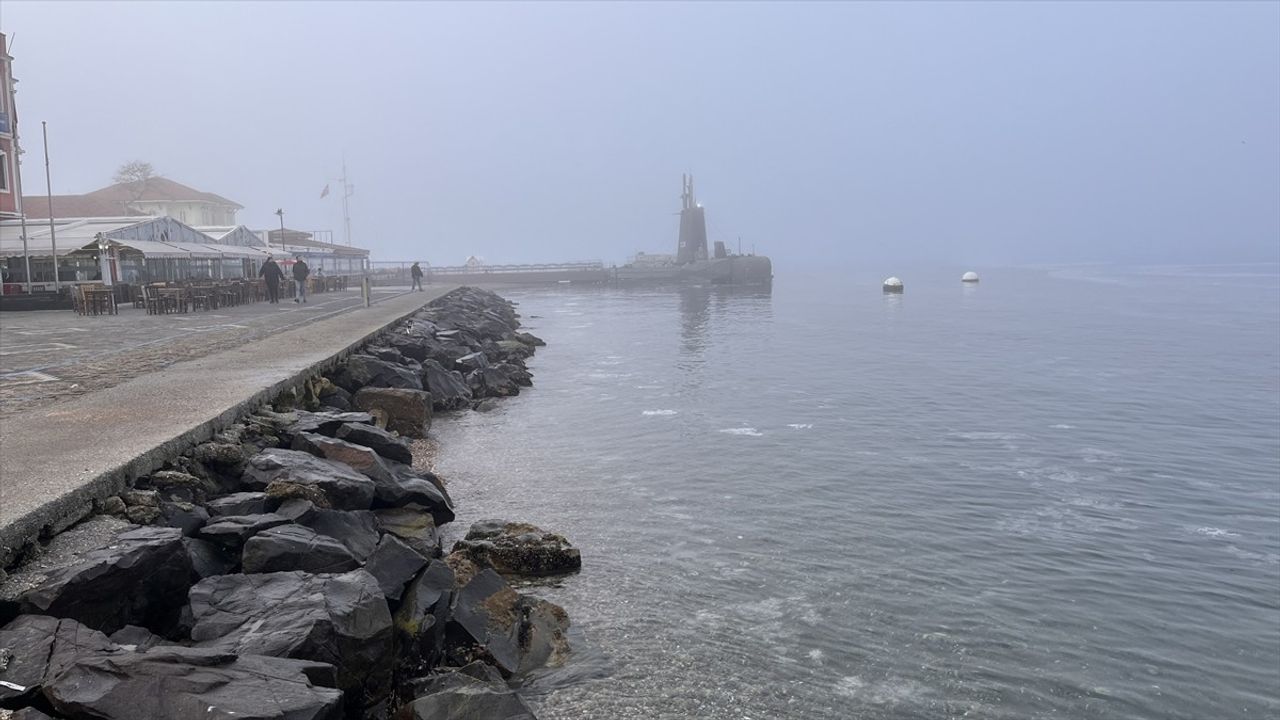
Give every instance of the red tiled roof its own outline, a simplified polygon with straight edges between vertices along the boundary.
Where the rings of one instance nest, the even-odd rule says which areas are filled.
[[[144,213],[127,209],[123,203],[94,197],[90,195],[61,195],[52,197],[54,218],[112,217],[145,216]],[[28,219],[47,219],[49,215],[49,202],[47,196],[23,196],[23,211]]]
[[[87,196],[113,200],[118,202],[157,201],[186,202],[205,202],[215,204],[233,206],[238,209],[243,209],[239,204],[216,194],[199,191],[167,178],[153,177],[141,183],[140,189],[133,183],[118,183],[87,194]]]
[[[53,196],[54,215],[58,218],[145,216],[147,214],[127,207],[130,202],[201,202],[243,209],[239,204],[213,193],[202,192],[166,178],[155,177],[147,180],[140,189],[129,183],[119,183],[82,195],[65,195]],[[48,199],[43,196],[23,196],[23,209],[28,218],[39,219],[48,217]]]

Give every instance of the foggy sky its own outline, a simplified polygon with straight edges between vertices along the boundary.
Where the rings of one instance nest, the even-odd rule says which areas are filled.
[[[357,194],[351,199],[353,240],[381,259],[456,264],[474,253],[491,262],[623,260],[637,250],[674,252],[681,172],[693,172],[714,239],[772,255],[776,265],[890,266],[929,262],[975,265],[1101,261],[1159,263],[1280,261],[1280,3],[706,4],[146,3],[61,3],[2,0],[0,26],[13,42],[27,194],[44,193],[39,121],[49,121],[54,193],[86,192],[108,184],[115,167],[128,160],[148,160],[165,176],[242,203],[241,223],[272,228],[280,206],[290,227],[342,231],[337,179],[344,151]]]

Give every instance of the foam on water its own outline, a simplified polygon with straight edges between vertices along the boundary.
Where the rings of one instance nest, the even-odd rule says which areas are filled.
[[[732,428],[720,429],[718,432],[731,435],[758,437],[763,436],[763,433],[752,427],[738,427],[736,428]]]
[[[668,409],[660,409],[658,410],[646,410],[642,411],[642,415],[647,416],[673,416],[678,414],[678,410]]]

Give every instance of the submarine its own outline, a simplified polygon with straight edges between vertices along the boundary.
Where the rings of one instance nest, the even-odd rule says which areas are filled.
[[[696,200],[693,177],[687,174],[682,176],[682,203],[676,255],[647,255],[640,253],[629,264],[614,268],[614,280],[619,283],[670,283],[706,285],[763,286],[771,285],[773,277],[771,260],[765,255],[729,253],[723,241],[716,241],[710,254],[708,249],[705,210]]]

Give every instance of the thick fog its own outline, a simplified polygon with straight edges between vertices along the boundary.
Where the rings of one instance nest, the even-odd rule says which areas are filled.
[[[351,209],[354,244],[372,248],[375,259],[457,264],[473,253],[495,262],[623,261],[637,250],[671,252],[675,244],[681,173],[693,172],[714,240],[772,255],[777,267],[888,263],[1231,262],[1280,260],[1280,3],[694,4],[61,3],[4,1],[0,24],[12,43],[27,195],[45,191],[39,122],[48,121],[54,193],[83,193],[108,184],[116,167],[129,160],[149,160],[162,175],[244,204],[239,220],[253,228],[274,227],[280,207],[290,228],[342,230],[339,174],[344,153],[355,188]]]

